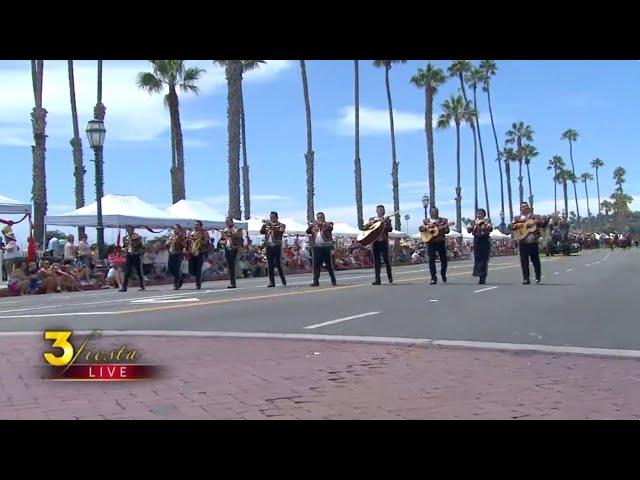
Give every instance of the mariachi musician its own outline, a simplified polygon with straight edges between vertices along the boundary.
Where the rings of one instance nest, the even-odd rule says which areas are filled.
[[[520,256],[523,279],[523,284],[528,285],[530,281],[529,258],[534,267],[535,277],[535,283],[540,283],[541,279],[541,265],[539,255],[539,241],[541,228],[545,228],[546,222],[544,218],[538,215],[533,214],[529,205],[527,202],[522,202],[520,209],[520,215],[515,217],[509,227],[512,231],[518,228],[519,225],[530,223],[532,226],[524,238],[518,241],[518,247]]]
[[[428,242],[427,247],[429,262],[429,267],[431,279],[430,284],[437,284],[436,257],[436,253],[440,258],[440,262],[441,266],[440,271],[443,283],[447,283],[447,279],[446,275],[448,263],[447,257],[446,240],[445,235],[450,232],[448,219],[439,217],[439,210],[435,207],[431,207],[430,212],[431,219],[423,219],[423,224],[419,228],[419,232],[424,232],[431,228],[438,227],[438,235]]]
[[[209,253],[211,246],[209,233],[203,229],[203,225],[201,221],[196,221],[192,232],[189,236],[189,247],[191,270],[195,277],[197,290],[201,290],[202,274],[202,268],[205,255]]]
[[[168,264],[169,270],[174,278],[174,290],[179,290],[183,284],[182,261],[187,253],[187,238],[184,229],[178,224],[176,224],[170,237],[168,242],[169,248],[169,259]]]
[[[493,228],[490,220],[486,218],[486,211],[483,209],[478,209],[476,213],[476,220],[468,226],[467,231],[474,236],[474,261],[473,276],[479,277],[479,284],[485,284],[488,271],[488,265],[491,249],[490,234]]]
[[[225,222],[226,227],[222,232],[222,237],[218,244],[218,247],[223,246],[229,274],[230,285],[226,288],[236,288],[236,263],[238,254],[242,247],[244,242],[243,231],[235,226],[234,221],[232,217],[228,217]]]
[[[333,245],[333,239],[332,234],[333,226],[333,222],[326,222],[324,212],[318,212],[315,222],[311,222],[306,232],[309,236],[309,244],[312,249],[313,255],[313,282],[310,286],[315,287],[319,286],[319,279],[320,273],[323,263],[325,264],[329,274],[333,286],[337,285],[331,255],[331,249]]]
[[[142,261],[141,257],[144,252],[144,249],[142,237],[135,233],[133,226],[129,225],[125,227],[127,232],[123,240],[123,250],[126,254],[126,270],[124,280],[120,292],[126,292],[128,287],[129,278],[133,270],[135,270],[139,279],[140,289],[139,287],[140,292],[145,290],[144,277],[142,270]]]
[[[268,267],[269,283],[268,287],[275,287],[275,268],[278,268],[279,275],[283,286],[286,286],[286,279],[281,264],[281,252],[282,240],[286,225],[279,222],[278,213],[274,211],[270,213],[270,221],[264,220],[259,234],[266,235],[264,240],[266,248]]]
[[[363,226],[363,230],[368,230],[375,222],[384,222],[384,226],[372,244],[373,250],[375,276],[375,280],[371,285],[381,285],[381,279],[380,279],[382,260],[384,259],[388,279],[389,283],[393,283],[391,264],[389,258],[389,233],[393,230],[390,217],[385,217],[385,207],[379,204],[376,208],[377,216],[370,218],[368,222]]]

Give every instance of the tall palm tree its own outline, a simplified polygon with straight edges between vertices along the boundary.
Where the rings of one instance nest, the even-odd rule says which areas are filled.
[[[606,224],[609,220],[609,212],[613,210],[613,205],[610,201],[605,199],[600,203],[600,207],[605,211]]]
[[[406,63],[406,60],[374,60],[373,65],[378,68],[384,67],[385,71],[385,81],[390,121],[391,144],[392,150],[392,183],[394,203],[394,211],[396,212],[400,210],[399,192],[399,180],[398,169],[399,165],[397,161],[393,110],[389,74],[393,64],[402,63]],[[400,216],[398,215],[394,217],[394,227],[397,231],[401,229]]]
[[[359,101],[359,61],[354,59],[354,82],[355,104],[355,145],[354,166],[355,190],[357,213],[357,220],[358,228],[362,228],[364,224],[363,217],[362,177],[361,166],[361,161],[359,153],[360,149],[359,115],[360,102]]]
[[[599,168],[601,168],[605,165],[603,161],[601,159],[597,158],[591,162],[591,167],[595,169],[596,175],[597,194],[598,198],[598,216],[602,215],[601,214],[601,205],[599,185]]]
[[[307,152],[305,155],[307,179],[307,221],[312,222],[314,218],[314,154],[312,146],[312,134],[311,111],[308,88],[305,59],[300,61],[306,115],[307,135]]]
[[[529,203],[533,211],[533,198],[531,182],[530,171],[529,167],[531,162],[535,157],[539,155],[536,147],[530,144],[526,144],[522,147],[524,163],[526,166],[528,180],[529,194]]]
[[[242,74],[257,68],[266,61],[260,60],[242,60],[242,66],[240,92],[241,126],[242,165],[242,186],[243,196],[244,216],[245,220],[251,219],[250,206],[250,182],[249,169],[247,155],[246,134],[245,111],[242,82],[243,79]]]
[[[512,162],[516,161],[517,156],[513,148],[507,147],[505,147],[501,153],[501,156],[504,161],[504,166],[506,179],[507,193],[509,212],[511,216],[510,218],[513,219],[512,191],[511,184],[511,175],[510,166]]]
[[[462,232],[461,193],[461,177],[460,154],[460,127],[463,122],[468,123],[473,122],[475,113],[470,101],[465,101],[461,95],[453,96],[446,100],[441,105],[443,112],[438,119],[437,126],[438,129],[445,129],[449,127],[453,121],[456,128],[456,159],[457,173],[456,196],[456,227],[458,232]],[[462,247],[462,236],[458,238]]]
[[[435,163],[433,133],[433,100],[439,89],[446,81],[446,77],[443,71],[430,63],[428,63],[425,69],[418,69],[418,72],[410,80],[412,84],[419,88],[424,88],[425,92],[425,128],[427,143],[428,171],[430,199],[430,206],[435,208],[436,204],[435,192],[436,188],[435,181]]]
[[[547,170],[553,170],[554,176],[553,175],[554,183],[554,212],[558,212],[557,205],[557,187],[558,183],[556,180],[556,176],[560,170],[564,169],[566,165],[562,157],[558,155],[554,155],[548,162]]]
[[[625,169],[622,167],[616,167],[613,173],[613,175],[614,181],[617,187],[616,190],[620,193],[624,193],[623,191],[622,184],[626,182],[626,181],[625,177],[626,173]]]
[[[577,141],[579,135],[577,131],[572,129],[569,129],[562,133],[561,139],[565,139],[569,142],[570,150],[571,170],[575,179],[573,182],[576,210],[577,219],[578,227],[580,224],[580,217],[578,201],[576,184],[577,180],[575,173],[575,169],[573,157],[572,147],[573,143]]]
[[[477,105],[477,87],[484,82],[485,77],[485,73],[483,69],[479,67],[473,67],[471,71],[466,75],[466,80],[473,92],[473,106],[475,113],[475,123],[477,127],[478,141],[478,145],[480,150],[480,154],[482,170],[485,199],[485,207],[487,211],[487,218],[491,218],[488,192],[486,174],[485,161],[482,141],[481,136],[481,129],[479,123],[479,115]],[[477,178],[477,173],[475,175]]]
[[[72,116],[73,137],[70,141],[72,148],[72,152],[74,168],[75,188],[75,194],[76,208],[80,208],[84,206],[85,202],[84,191],[84,176],[86,172],[83,164],[82,143],[79,131],[79,127],[76,100],[74,72],[73,60],[68,60],[68,70],[70,97],[71,112]],[[78,239],[84,234],[84,227],[78,227]]]
[[[47,110],[43,108],[42,104],[43,76],[43,60],[31,60],[31,71],[35,105],[32,110],[31,117],[32,127],[34,138],[34,146],[32,147],[33,161],[32,186],[32,197],[34,208],[34,233],[36,241],[40,242],[44,242],[45,231],[44,220],[47,210],[46,173],[46,162],[45,158],[46,150],[46,120]]]
[[[199,90],[196,84],[205,71],[195,67],[186,67],[183,60],[149,60],[154,70],[150,72],[140,72],[137,77],[137,86],[150,94],[163,92],[167,87],[167,93],[164,98],[165,105],[169,108],[171,131],[172,165],[170,171],[172,191],[172,202],[175,203],[186,198],[184,146],[180,116],[178,90],[182,92],[198,94]]]
[[[505,213],[504,195],[503,172],[501,161],[501,153],[497,136],[492,109],[490,90],[490,86],[491,78],[495,76],[497,71],[497,66],[495,61],[491,60],[481,60],[479,67],[484,72],[483,85],[483,91],[487,93],[488,105],[496,149],[496,161],[498,162],[500,179],[501,208],[501,212]],[[511,202],[509,199],[509,210],[510,218],[513,218],[513,214]]]
[[[465,77],[473,70],[473,66],[468,60],[454,60],[447,70],[450,77],[455,78],[459,80],[463,98],[465,102],[468,101],[465,86]],[[475,125],[475,121],[469,123],[472,132],[474,149],[474,170],[475,174],[474,193],[474,212],[478,207],[477,169],[477,142]]]
[[[633,201],[633,197],[620,191],[616,189],[616,190],[610,197],[611,200],[613,200],[613,210],[615,215],[617,219],[617,227],[620,231],[625,226],[626,222],[626,217],[629,212],[629,204]]]
[[[564,220],[567,221],[569,213],[568,206],[568,192],[567,183],[572,182],[575,178],[575,176],[571,170],[565,169],[560,169],[556,175],[555,178],[556,181],[563,186],[564,204]]]
[[[529,125],[525,125],[522,121],[512,124],[512,129],[506,132],[506,143],[512,145],[516,145],[515,155],[519,165],[519,175],[518,179],[519,183],[519,198],[521,204],[524,200],[523,179],[522,175],[523,151],[522,149],[524,141],[533,142],[533,130]]]
[[[587,218],[590,225],[591,222],[591,215],[589,203],[589,199],[587,182],[589,181],[593,181],[594,178],[592,174],[590,173],[585,172],[580,175],[580,180],[584,183],[585,189],[585,193],[587,204]]]

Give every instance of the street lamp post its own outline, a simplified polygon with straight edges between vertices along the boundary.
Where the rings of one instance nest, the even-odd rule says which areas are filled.
[[[406,224],[406,232],[408,235],[409,231],[409,225],[410,215],[408,214],[407,213],[404,217]]]
[[[97,205],[97,221],[96,225],[98,249],[100,259],[104,259],[104,230],[102,214],[102,205],[101,200],[104,195],[103,188],[104,184],[103,171],[103,148],[106,132],[103,121],[95,119],[89,121],[87,126],[86,131],[90,146],[94,151],[96,197]]]
[[[428,195],[426,193],[422,198],[422,204],[424,208],[425,215],[425,219],[429,218],[428,210],[430,199]]]
[[[504,220],[505,219],[505,215],[504,211],[500,211],[499,213],[501,222],[500,225],[500,231],[504,234],[506,230],[506,226]]]

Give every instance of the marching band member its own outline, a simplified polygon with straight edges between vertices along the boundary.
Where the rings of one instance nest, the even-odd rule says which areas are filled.
[[[281,264],[281,251],[282,239],[286,226],[278,221],[278,212],[271,212],[269,221],[264,221],[262,228],[261,226],[260,234],[265,235],[265,241],[268,265],[269,284],[268,287],[275,287],[275,269],[277,266],[280,277],[283,286],[286,286],[286,281]]]
[[[228,217],[226,220],[226,228],[223,230],[221,239],[218,244],[223,246],[229,274],[230,285],[226,288],[236,288],[236,263],[238,252],[242,248],[244,240],[242,230],[237,228],[232,217]]]
[[[316,217],[316,221],[311,223],[306,231],[309,236],[309,242],[313,252],[313,271],[314,273],[312,287],[319,286],[319,279],[320,273],[323,263],[325,264],[330,277],[332,285],[336,286],[336,280],[331,255],[331,248],[333,244],[332,229],[333,231],[333,222],[325,222],[325,216],[323,212],[319,212]]]
[[[488,271],[488,265],[491,248],[490,234],[493,229],[490,220],[486,219],[486,211],[483,209],[478,209],[476,213],[476,220],[466,230],[474,236],[474,263],[473,276],[479,276],[479,284],[485,284]]]
[[[529,258],[534,267],[535,277],[535,283],[540,283],[541,279],[541,265],[539,255],[539,246],[538,241],[540,237],[540,228],[544,228],[546,223],[541,216],[533,214],[529,205],[526,201],[521,204],[521,212],[519,216],[515,217],[509,227],[510,230],[514,230],[518,224],[523,224],[529,220],[533,220],[535,224],[535,230],[529,233],[522,239],[518,242],[518,246],[520,257],[523,276],[523,284],[527,285],[530,284]]]
[[[439,217],[439,210],[435,207],[431,207],[430,212],[431,218],[423,220],[423,225],[419,226],[419,231],[423,232],[434,226],[439,227],[438,235],[427,244],[427,248],[429,260],[429,267],[431,279],[430,284],[437,284],[436,253],[439,257],[441,266],[440,271],[443,283],[447,283],[447,279],[446,275],[448,263],[447,257],[446,240],[445,235],[450,232],[448,219]]]
[[[194,225],[193,231],[189,237],[189,251],[191,255],[190,259],[192,266],[191,270],[195,277],[197,290],[201,290],[202,274],[202,268],[204,260],[204,256],[209,252],[211,246],[208,232],[204,230],[201,221],[196,221]]]
[[[169,239],[169,259],[168,264],[169,270],[174,278],[174,289],[179,290],[183,284],[182,261],[187,253],[187,240],[185,231],[178,223],[173,227],[173,232]]]
[[[127,235],[125,235],[123,242],[123,250],[126,254],[126,268],[124,280],[122,287],[119,291],[122,292],[126,292],[128,287],[129,278],[134,269],[139,279],[140,286],[139,291],[145,291],[144,276],[142,270],[142,261],[141,257],[144,252],[143,240],[139,235],[135,233],[133,226],[129,225],[126,227]]]
[[[374,261],[375,276],[375,280],[371,285],[381,285],[380,273],[381,273],[382,260],[384,260],[389,283],[393,283],[391,264],[389,258],[389,233],[393,230],[390,217],[385,219],[385,207],[379,204],[376,208],[377,216],[369,219],[368,223],[363,226],[364,231],[365,230],[369,229],[375,222],[384,221],[385,226],[372,244]]]

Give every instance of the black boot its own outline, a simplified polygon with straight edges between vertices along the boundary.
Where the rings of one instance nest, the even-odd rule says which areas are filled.
[[[524,285],[529,285],[530,283],[530,279],[524,279],[523,284]]]
[[[374,285],[381,285],[381,281],[379,277],[376,277],[375,281],[371,284]]]
[[[442,274],[441,277],[442,277],[442,281],[445,283],[447,283],[447,278],[445,274]]]
[[[437,283],[437,277],[432,277],[430,283],[432,285],[438,284]]]
[[[480,277],[479,284],[486,284],[486,277]]]

